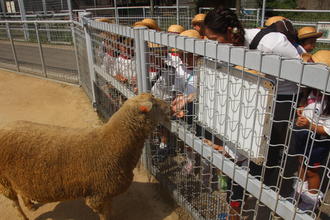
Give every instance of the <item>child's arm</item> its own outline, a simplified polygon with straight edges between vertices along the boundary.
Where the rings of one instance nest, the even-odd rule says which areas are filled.
[[[324,126],[317,125],[313,123],[310,122],[307,118],[303,116],[299,116],[296,122],[296,124],[298,127],[302,127],[309,128],[311,125],[311,130],[316,132],[317,134],[324,135],[329,135],[325,132],[324,127]]]

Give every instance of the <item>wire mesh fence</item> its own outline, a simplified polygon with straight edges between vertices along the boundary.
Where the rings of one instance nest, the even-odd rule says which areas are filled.
[[[3,63],[7,68],[41,76],[45,76],[52,79],[64,81],[72,83],[78,83],[78,79],[77,66],[75,58],[75,52],[72,37],[71,22],[40,22],[1,22],[2,26],[2,33],[7,32],[7,38],[3,38],[1,41],[1,47],[6,49],[1,51]]]
[[[171,104],[174,113],[170,124],[162,124],[151,134],[143,153],[142,159],[145,166],[172,194],[180,205],[186,208],[195,219],[328,219],[330,212],[330,201],[329,184],[330,170],[328,145],[330,140],[328,131],[329,67],[319,64],[303,63],[299,60],[290,59],[224,44],[218,44],[213,41],[188,38],[175,34],[100,22],[85,17],[80,22],[0,22],[1,43],[0,58],[0,65],[5,68],[18,70],[68,82],[80,83],[100,115],[106,120],[129,98],[141,92],[150,92]],[[283,88],[290,88],[290,93],[283,93]]]
[[[321,105],[327,102],[329,69],[321,65],[303,64],[298,60],[285,60],[273,55],[263,55],[257,52],[201,40],[196,40],[165,33],[97,22],[89,21],[87,28],[91,36],[94,73],[94,88],[96,108],[104,118],[109,118],[121,105],[126,99],[142,91],[148,91],[172,104],[177,109],[170,125],[161,125],[150,137],[143,156],[144,163],[152,174],[172,192],[178,203],[185,207],[195,219],[272,219],[276,218],[293,219],[309,219],[324,218],[329,212],[329,152],[320,155],[315,164],[310,148],[318,149],[330,140],[326,134],[320,136],[312,125],[317,122],[318,115],[307,116],[311,110],[309,105],[303,112],[311,121],[311,127],[299,125],[300,109],[304,98],[308,99],[308,94],[316,94]],[[320,180],[317,185],[307,186],[310,172],[316,169]],[[292,95],[282,95],[283,81],[292,88]],[[312,80],[315,74],[319,74],[324,80]],[[130,76],[135,76],[137,82],[132,85]],[[123,71],[128,75],[123,77],[121,68],[127,68]],[[256,69],[251,71],[245,67]]]

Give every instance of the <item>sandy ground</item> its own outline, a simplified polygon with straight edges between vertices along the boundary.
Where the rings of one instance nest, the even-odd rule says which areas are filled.
[[[40,79],[0,70],[0,126],[5,123],[16,120],[28,120],[36,122],[72,127],[95,127],[101,124],[89,101],[81,88]],[[147,173],[142,169],[135,169],[135,175],[133,183],[127,192],[119,196],[114,200],[113,209],[115,219],[122,220],[168,220],[187,219],[179,216],[180,210],[167,198],[162,194],[158,183],[154,181],[149,182]],[[99,217],[81,201],[83,200],[77,200],[58,203],[51,203],[43,205],[36,212],[30,212],[23,208],[30,219],[43,220],[79,220],[95,220]],[[16,220],[20,219],[16,211],[11,204],[11,201],[0,195],[0,220]]]

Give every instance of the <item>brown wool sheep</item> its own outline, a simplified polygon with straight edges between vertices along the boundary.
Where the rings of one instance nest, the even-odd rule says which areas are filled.
[[[23,218],[28,219],[18,204],[17,194],[21,195],[26,206],[31,209],[33,208],[32,200],[43,203],[84,198],[87,205],[100,215],[100,219],[108,219],[110,215],[110,204],[113,197],[126,191],[132,182],[134,169],[141,155],[145,140],[159,122],[169,120],[170,110],[169,105],[149,94],[142,94],[128,100],[124,104],[110,119],[103,127],[92,129],[77,129],[46,125],[23,121],[15,122],[0,129],[0,192],[13,201]]]

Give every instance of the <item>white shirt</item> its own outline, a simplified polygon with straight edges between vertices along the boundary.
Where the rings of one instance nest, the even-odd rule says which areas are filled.
[[[108,55],[110,54],[105,54],[102,61],[101,70],[102,68],[105,72],[106,73],[110,75],[114,75],[116,74],[114,70],[116,58],[112,56]]]
[[[136,76],[136,70],[135,59],[133,58],[131,59],[125,58],[122,56],[120,56],[116,58],[116,68],[115,75],[120,74],[126,78],[129,79]]]
[[[179,68],[178,67],[181,63],[182,65],[182,61],[178,55],[179,54],[173,53],[168,53],[167,59],[165,61],[166,64],[175,68]]]
[[[323,105],[322,104],[322,96],[321,94],[317,96],[316,90],[312,90],[307,99],[307,105],[304,109],[302,113],[303,116],[307,118],[310,122],[319,126],[323,126],[325,132],[329,135],[330,135],[330,116],[327,116],[323,115],[323,111],[324,111],[326,107],[327,97],[324,98]]]
[[[175,90],[176,90],[187,95],[191,94],[196,92],[196,86],[195,84],[197,79],[195,75],[194,70],[190,69],[187,69],[184,64],[179,64],[177,68],[176,67],[175,84]]]
[[[265,35],[260,41],[258,45],[257,49],[264,52],[276,54],[288,58],[296,58],[300,59],[300,56],[297,50],[291,43],[284,34],[277,32],[272,32]],[[296,84],[285,80],[286,81],[279,81],[278,94],[283,95],[291,95],[296,94],[297,90]],[[245,46],[248,47],[251,42],[256,35],[261,29],[245,29]]]

